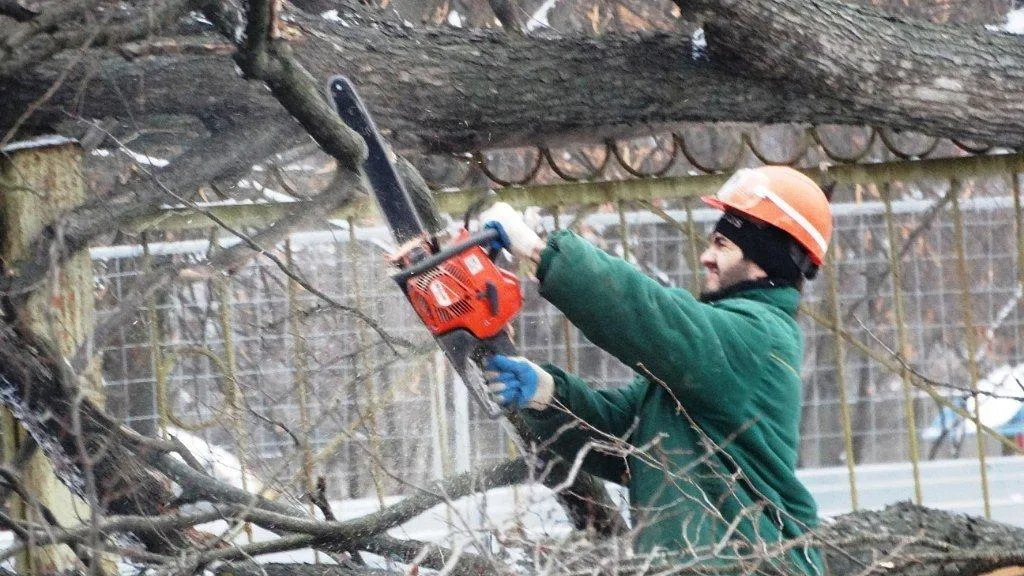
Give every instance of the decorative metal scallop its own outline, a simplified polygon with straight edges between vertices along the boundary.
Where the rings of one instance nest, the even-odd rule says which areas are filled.
[[[670,135],[654,135],[637,139],[632,139],[622,143],[610,140],[605,144],[614,155],[619,165],[628,173],[637,178],[648,178],[664,176],[674,165],[678,156],[678,145],[675,138]]]
[[[729,141],[726,149],[720,149],[723,127],[716,126],[696,133],[689,129],[674,135],[679,149],[690,164],[697,169],[705,173],[713,173],[731,170],[737,167],[744,157],[747,148],[745,134],[737,129],[726,137]],[[725,161],[716,161],[716,158],[725,158]]]
[[[745,132],[743,137],[752,154],[763,164],[794,166],[800,162],[807,154],[812,141],[807,128],[796,125],[773,125],[769,126],[754,126],[752,130],[753,136]]]
[[[453,165],[450,170],[426,170],[424,175],[433,188],[474,188],[482,185],[519,186],[565,181],[570,182],[652,178],[685,172],[686,166],[677,169],[681,157],[701,173],[715,173],[732,170],[751,161],[747,156],[747,150],[758,163],[780,165],[817,165],[823,162],[850,164],[886,160],[887,152],[904,161],[937,156],[959,156],[964,152],[974,155],[991,152],[992,146],[968,141],[944,139],[913,132],[899,132],[892,129],[842,125],[824,125],[804,127],[795,124],[766,126],[730,124],[702,125],[693,124],[673,133],[659,133],[632,139],[554,148],[543,146],[478,151],[462,156],[449,156],[443,160]]]
[[[829,159],[843,163],[857,163],[866,157],[870,152],[877,136],[875,130],[870,127],[859,127],[835,125],[823,125],[810,128],[811,136]]]
[[[473,155],[465,154],[463,155],[432,155],[414,159],[414,165],[432,189],[462,189],[471,186],[472,177],[476,174]]]
[[[571,182],[598,180],[604,173],[612,154],[609,150],[609,146],[606,142],[604,145],[590,146],[582,146],[575,148],[552,149],[548,147],[539,148],[548,166],[560,179]]]
[[[928,157],[937,147],[940,141],[938,137],[929,136],[914,132],[906,131],[897,132],[889,128],[876,128],[876,132],[887,149],[897,157],[903,160],[910,160]]]
[[[525,185],[533,181],[542,164],[543,155],[538,148],[525,148],[521,149],[507,149],[478,152],[474,153],[474,160],[482,172],[492,181],[502,186],[520,186]],[[490,166],[492,160],[497,164],[507,164],[512,166],[504,166],[492,170]],[[498,159],[503,157],[506,162],[499,162]]]
[[[965,140],[951,139],[950,141],[956,146],[962,150],[971,154],[978,155],[986,153],[992,149],[993,147],[987,144]]]

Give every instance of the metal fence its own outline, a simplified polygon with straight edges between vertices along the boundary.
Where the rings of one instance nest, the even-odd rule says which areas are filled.
[[[238,456],[241,466],[274,490],[295,493],[307,489],[315,476],[325,475],[332,498],[346,498],[403,493],[431,478],[506,458],[514,449],[497,424],[479,415],[387,275],[378,241],[387,237],[382,229],[337,224],[332,231],[298,233],[278,249],[281,257],[340,305],[364,311],[391,334],[410,340],[417,351],[397,355],[349,311],[320,302],[287,278],[270,260],[259,259],[226,281],[198,276],[161,289],[102,352],[109,410],[148,434],[163,428],[196,434]],[[984,378],[1022,363],[1020,176],[1008,173],[949,180],[890,179],[881,185],[839,184],[832,193],[836,227],[830,258],[820,278],[807,286],[800,321],[805,333],[804,404],[800,464],[803,468],[910,461],[917,477],[918,461],[936,457],[975,458],[1010,451],[1024,425],[1024,412],[998,422],[994,432],[978,435],[962,416],[972,415],[971,390],[994,382],[1013,392],[1015,380]],[[615,202],[576,220],[580,206],[561,206],[542,221],[546,228],[572,225],[601,247],[625,257],[664,283],[688,290],[699,286],[695,257],[716,216],[682,197],[651,204]],[[632,377],[628,369],[592,346],[525,282],[526,305],[516,324],[516,338],[525,356],[568,366],[598,387],[620,386]],[[171,261],[198,261],[215,243],[195,241],[93,249],[101,315],[131,289],[148,267]],[[995,404],[980,396],[982,423],[991,417]],[[850,467],[851,497],[856,507],[856,479]]]

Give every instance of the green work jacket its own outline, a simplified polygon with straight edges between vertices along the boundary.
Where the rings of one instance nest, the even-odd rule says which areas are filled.
[[[592,342],[633,369],[639,376],[624,388],[596,391],[576,376],[550,365],[543,366],[555,380],[555,399],[575,416],[554,406],[542,411],[524,410],[524,418],[539,437],[552,439],[552,449],[571,462],[585,449],[584,471],[628,487],[638,553],[660,549],[679,551],[729,541],[716,555],[752,555],[781,541],[796,538],[817,524],[816,502],[795,475],[801,408],[802,333],[795,320],[799,297],[796,288],[768,286],[741,291],[706,304],[684,290],[663,287],[629,263],[609,255],[569,231],[559,231],[550,237],[537,270],[541,295],[559,309]],[[761,568],[819,575],[823,566],[817,552],[800,544]],[[601,451],[599,443],[614,443],[621,449]]]

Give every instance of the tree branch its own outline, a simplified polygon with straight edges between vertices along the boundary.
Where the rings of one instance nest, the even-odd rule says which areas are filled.
[[[8,16],[18,22],[26,22],[36,17],[39,13],[23,6],[16,0],[0,0],[0,15]]]
[[[846,108],[871,124],[953,138],[972,139],[1013,147],[1024,147],[1024,101],[1007,96],[1024,92],[1024,41],[1020,36],[989,31],[981,27],[944,26],[906,19],[873,7],[828,0],[803,1],[797,0],[674,0],[684,14],[702,14],[711,61],[738,74],[746,74],[770,81],[780,81],[784,90],[835,98]],[[994,134],[1001,129],[1013,133],[1003,138]]]
[[[174,190],[190,190],[225,174],[236,173],[242,164],[247,167],[278,150],[283,144],[298,142],[301,133],[294,124],[277,123],[255,127],[251,125],[238,125],[194,145],[167,166],[153,172],[156,180],[145,176],[105,197],[95,197],[80,207],[59,218],[56,223],[46,228],[27,248],[23,257],[7,265],[8,274],[0,280],[0,293],[16,299],[24,298],[45,281],[53,262],[49,254],[57,255],[57,264],[84,247],[98,235],[109,232],[127,221],[154,213],[166,202],[166,193],[156,182]],[[53,246],[58,226],[64,243],[59,246]]]
[[[164,0],[138,19],[124,24],[111,25],[105,22],[89,26],[82,30],[58,31],[52,34],[37,34],[49,27],[44,24],[24,27],[22,31],[14,34],[6,43],[12,48],[0,66],[0,79],[18,74],[64,50],[74,47],[113,45],[147,37],[166,23],[173,22],[186,12],[194,2],[190,0]],[[73,18],[78,10],[86,7],[74,2],[68,2],[68,6],[48,20]],[[36,34],[31,40],[25,37],[30,34]]]
[[[999,96],[1023,92],[1024,66],[1020,37],[975,29],[923,25],[865,9],[837,8],[830,2],[801,3],[796,0],[756,0],[739,9],[723,0],[708,28],[711,59],[695,58],[691,39],[675,35],[540,38],[491,31],[419,28],[353,18],[361,25],[348,27],[297,11],[288,16],[302,38],[290,46],[296,60],[310,73],[316,93],[333,73],[349,73],[383,129],[390,131],[397,148],[431,151],[464,151],[492,147],[559,143],[636,135],[692,121],[800,122],[879,125],[1007,146],[1024,146],[1024,119],[1018,99]],[[196,115],[213,129],[245,116],[273,120],[285,117],[272,95],[260,94],[235,75],[232,62],[225,56],[178,55],[157,62],[132,62],[98,53],[93,60],[110,84],[91,81],[83,71],[72,77],[70,87],[58,93],[38,120],[43,125],[83,98],[93,117],[176,113]],[[57,60],[0,86],[0,97],[16,110],[46,89]],[[274,76],[290,73],[267,62],[267,76],[246,72],[275,86]],[[133,86],[127,102],[109,86]],[[202,77],[205,82],[182,92],[184,79]],[[957,83],[956,78],[966,78],[963,92],[940,87]],[[10,124],[10,110],[0,110],[0,127]],[[918,38],[931,50],[907,50]],[[494,74],[494,62],[517,74]],[[220,16],[214,23],[229,34],[232,29]],[[206,17],[221,6],[210,1]],[[283,54],[276,39],[268,49]],[[385,72],[402,69],[401,79]],[[891,78],[897,69],[908,78]],[[144,76],[144,86],[132,80]]]

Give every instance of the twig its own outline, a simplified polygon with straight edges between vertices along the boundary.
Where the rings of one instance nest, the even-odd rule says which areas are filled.
[[[310,493],[310,497],[313,504],[317,506],[321,511],[325,519],[329,521],[335,521],[336,519],[326,495],[326,480],[324,476],[318,476],[316,483],[315,492]]]
[[[935,388],[941,388],[953,390],[968,394],[996,398],[1011,399],[1024,402],[1024,395],[1018,396],[1003,394],[982,390],[973,390],[972,388],[934,380],[922,374],[918,371],[900,354],[894,350],[885,343],[869,328],[858,317],[854,317],[858,324],[872,340],[884,350],[890,357],[911,374],[920,380]]]
[[[256,254],[265,257],[273,263],[289,278],[308,291],[327,303],[332,307],[354,315],[373,329],[389,347],[392,351],[397,353],[396,345],[408,348],[412,346],[407,340],[391,335],[373,319],[360,310],[340,303],[330,296],[315,287],[293,271],[289,265],[283,261],[275,254],[266,249],[247,234],[231,226],[209,210],[200,206],[195,202],[176,193],[163,184],[153,172],[140,165],[139,170],[151,179],[164,193],[208,218],[218,226],[238,238]],[[115,143],[123,148],[123,144],[114,138]],[[351,201],[347,197],[344,202]]]
[[[274,427],[283,431],[290,436],[295,447],[301,447],[302,443],[295,433],[292,432],[287,425],[282,422],[260,413],[254,409],[246,401],[245,405],[247,412],[256,418]]]

